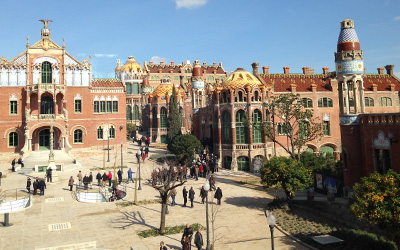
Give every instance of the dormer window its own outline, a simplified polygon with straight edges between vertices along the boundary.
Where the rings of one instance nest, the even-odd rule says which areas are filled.
[[[45,62],[42,63],[41,72],[42,79],[42,83],[52,83],[52,67],[50,62],[45,61]]]
[[[243,102],[243,93],[244,92],[240,91],[238,93],[238,102]]]

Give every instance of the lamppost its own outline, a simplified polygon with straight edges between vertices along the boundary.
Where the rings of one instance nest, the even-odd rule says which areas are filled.
[[[203,186],[203,187],[206,192],[206,219],[207,235],[207,245],[206,250],[210,250],[211,248],[210,244],[209,229],[209,219],[208,202],[208,192],[210,189],[210,187],[209,182],[205,182]]]
[[[107,137],[108,139],[108,149],[107,147],[108,151],[108,158],[107,162],[110,162],[110,154],[109,149],[110,151],[109,144],[109,137],[110,139],[109,133]]]
[[[271,211],[267,217],[267,221],[269,225],[271,233],[271,249],[274,250],[274,242],[273,231],[275,226],[275,222],[276,220],[272,212]],[[266,210],[265,213],[266,215]]]
[[[123,141],[121,140],[120,144],[121,142],[121,171],[123,174]]]
[[[140,156],[138,157],[139,167],[139,185],[138,190],[142,190],[141,185],[141,173],[140,169],[141,171],[140,166]]]

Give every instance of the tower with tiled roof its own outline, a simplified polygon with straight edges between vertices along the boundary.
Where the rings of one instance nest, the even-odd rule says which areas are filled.
[[[346,19],[341,22],[341,29],[338,40],[337,47],[337,51],[335,55],[336,72],[339,89],[339,102],[340,108],[341,124],[347,124],[355,122],[358,113],[365,113],[363,78],[364,74],[363,55],[358,38],[357,34],[354,28],[354,21],[350,19]]]
[[[195,60],[193,64],[192,79],[191,78],[192,86],[192,101],[193,109],[198,109],[202,107],[205,107],[206,104],[205,99],[205,95],[204,90],[205,84],[204,82],[202,69],[199,60]]]

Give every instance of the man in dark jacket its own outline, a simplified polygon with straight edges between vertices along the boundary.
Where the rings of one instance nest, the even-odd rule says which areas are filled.
[[[37,176],[36,179],[33,183],[33,187],[34,191],[33,189],[33,195],[36,195],[37,194],[37,190],[39,187],[39,181]]]
[[[197,231],[196,235],[195,233],[195,238],[194,243],[198,249],[198,250],[202,250],[203,242],[203,238],[201,232],[201,230],[200,227]]]
[[[97,173],[96,178],[98,182],[98,186],[102,185],[101,184],[102,175],[101,175],[99,171],[98,174]]]
[[[103,186],[105,186],[108,180],[108,177],[106,173],[104,172],[103,176],[102,177],[103,182]]]
[[[222,189],[221,191],[220,187],[218,187],[215,193],[214,198],[216,198],[218,202],[217,201],[217,205],[220,205],[221,203],[221,199],[223,195],[222,194]]]
[[[121,184],[122,180],[122,172],[120,168],[117,173],[118,179],[119,184]]]
[[[187,236],[185,237],[189,238],[190,244],[191,246],[191,242],[193,234],[193,230],[190,226],[190,224],[187,224],[185,229],[184,230],[183,236]]]
[[[194,192],[193,187],[191,187],[191,189],[189,191],[189,198],[191,202],[191,208],[193,208],[193,202],[195,194],[195,190]]]
[[[52,169],[50,166],[46,171],[47,182],[52,182]]]
[[[186,207],[187,199],[188,191],[187,193],[186,187],[186,185],[183,189],[183,193],[184,203],[183,207]]]
[[[44,189],[46,188],[46,184],[44,180],[45,179],[41,179],[39,182],[40,195],[44,195]]]

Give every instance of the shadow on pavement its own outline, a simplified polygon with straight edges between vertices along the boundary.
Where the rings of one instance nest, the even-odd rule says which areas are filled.
[[[252,208],[257,209],[265,209],[265,208],[270,201],[271,203],[272,199],[271,198],[261,197],[247,197],[244,196],[240,197],[229,197],[224,200],[225,203],[233,205],[240,207]]]
[[[125,212],[120,212],[126,217],[124,218],[118,219],[114,221],[111,222],[122,226],[116,226],[113,228],[118,228],[125,229],[131,226],[139,224],[140,225],[144,225],[150,228],[156,228],[146,223],[140,212],[131,212],[133,213]]]

